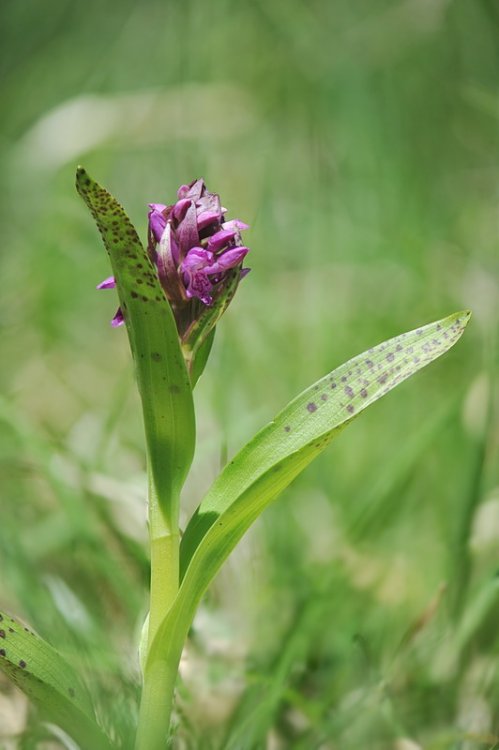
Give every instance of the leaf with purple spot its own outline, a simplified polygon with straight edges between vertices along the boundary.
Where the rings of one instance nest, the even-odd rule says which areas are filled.
[[[96,722],[91,699],[87,689],[80,677],[73,668],[53,647],[15,619],[3,611],[0,615],[0,669],[38,706],[44,717],[64,730],[83,748],[95,748],[95,750],[111,750],[112,744]]]
[[[178,497],[193,458],[195,439],[194,411],[191,386],[180,346],[175,320],[152,263],[125,211],[112,195],[90,178],[83,168],[78,168],[76,179],[77,190],[92,213],[109,255],[136,369],[138,385],[142,401],[151,479],[164,516],[168,519],[178,514]]]
[[[461,312],[391,339],[355,357],[324,377],[293,400],[230,461],[216,480],[188,524],[181,541],[181,586],[175,602],[161,625],[149,654],[151,660],[164,658],[165,649],[181,649],[187,632],[199,602],[211,581],[245,532],[260,514],[357,415],[406,379],[443,354],[460,338],[470,317],[470,312]]]

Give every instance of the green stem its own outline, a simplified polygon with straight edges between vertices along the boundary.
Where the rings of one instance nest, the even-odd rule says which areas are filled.
[[[140,709],[138,730],[136,740],[136,750],[164,750],[167,746],[178,666],[178,661],[173,664],[162,661],[154,661],[144,674],[144,682]]]
[[[179,552],[178,501],[173,498],[169,505],[172,516],[167,520],[161,511],[153,478],[150,472],[149,483],[149,530],[151,550],[151,580],[150,607],[146,654],[144,664],[143,686],[135,748],[139,750],[165,750],[167,744],[178,665],[178,659],[149,663],[148,656],[151,645],[159,627],[176,597],[179,586]]]

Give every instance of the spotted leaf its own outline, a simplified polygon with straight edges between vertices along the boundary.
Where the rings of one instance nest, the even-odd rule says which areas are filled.
[[[2,611],[0,615],[0,668],[37,706],[45,717],[63,729],[83,748],[94,748],[98,750],[110,750],[112,746],[108,738],[97,725],[89,693],[77,673],[55,649],[29,629]]]
[[[178,496],[192,461],[195,439],[194,411],[190,383],[179,342],[177,329],[171,308],[164,294],[153,265],[125,211],[112,195],[90,178],[83,168],[78,168],[76,180],[77,189],[93,215],[109,255],[136,368],[137,379],[142,402],[153,492],[159,503],[164,516],[169,520],[178,513]]]
[[[180,656],[183,643],[201,598],[213,578],[245,532],[260,514],[325,447],[361,412],[407,378],[443,354],[460,338],[470,317],[470,312],[462,312],[396,337],[368,350],[339,367],[306,390],[287,406],[236,455],[217,478],[186,528],[181,545],[181,568],[182,582],[176,599],[160,626],[149,653],[148,665],[165,663]]]

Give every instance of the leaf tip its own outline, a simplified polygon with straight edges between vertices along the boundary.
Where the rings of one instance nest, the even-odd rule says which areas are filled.
[[[456,321],[460,326],[463,332],[470,320],[473,312],[469,309],[464,310],[460,311],[455,314]]]
[[[77,191],[81,194],[84,190],[84,189],[89,187],[91,181],[89,176],[85,169],[80,165],[78,165],[76,171],[76,185]]]

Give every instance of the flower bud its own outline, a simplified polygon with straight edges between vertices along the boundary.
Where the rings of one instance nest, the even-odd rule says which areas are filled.
[[[249,250],[242,242],[241,231],[248,229],[248,225],[238,219],[225,220],[226,209],[221,206],[219,195],[207,191],[204,180],[198,179],[190,184],[181,186],[178,191],[176,203],[169,205],[154,203],[149,204],[148,223],[148,252],[157,270],[158,278],[174,313],[181,341],[188,346],[190,334],[195,328],[197,347],[204,341],[231,300],[239,281],[250,269],[242,269],[242,263]],[[98,288],[113,288],[115,280],[111,277],[99,284]],[[112,321],[113,325],[120,325],[123,318],[119,310]]]

